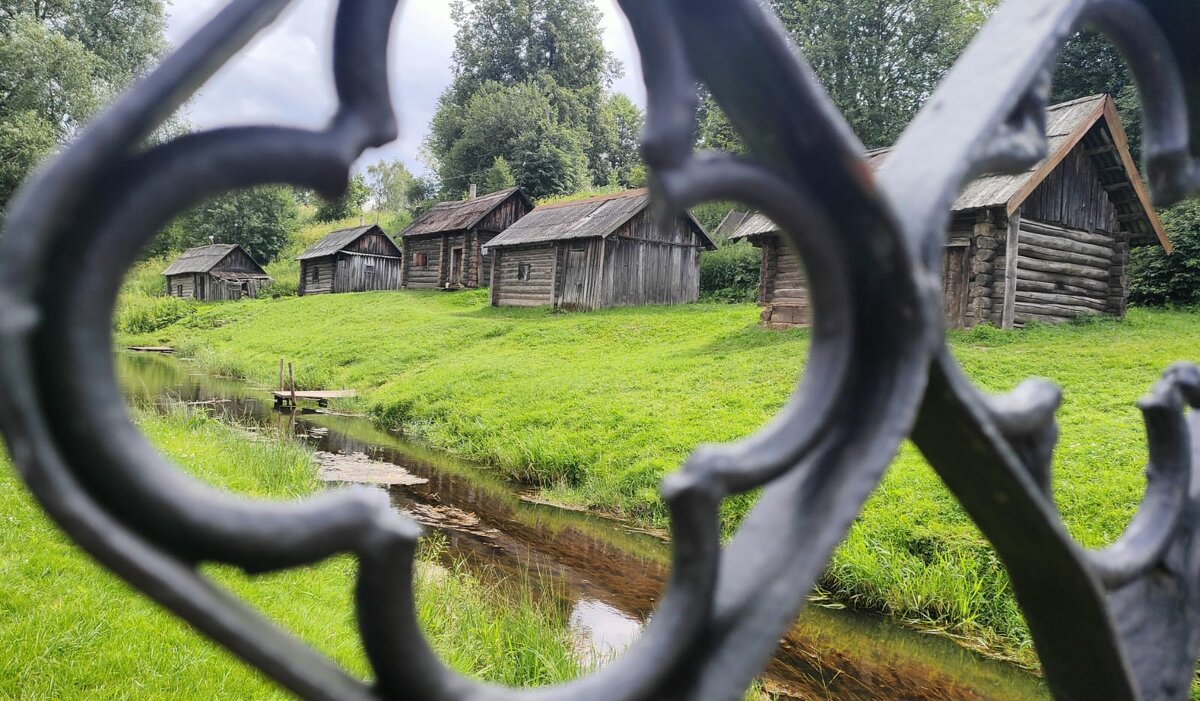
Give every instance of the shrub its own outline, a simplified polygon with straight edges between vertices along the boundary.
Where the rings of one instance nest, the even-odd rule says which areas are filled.
[[[734,244],[726,244],[715,251],[703,253],[701,260],[701,298],[711,301],[721,301],[733,303],[750,302],[756,300],[759,281],[761,253],[746,241]]]
[[[145,295],[135,292],[130,292],[122,295],[119,300],[113,324],[115,332],[129,334],[144,334],[157,332],[193,314],[196,308],[195,302],[174,297]]]
[[[1162,212],[1162,219],[1172,241],[1174,252],[1169,255],[1159,246],[1148,246],[1133,250],[1131,256],[1131,279],[1130,302],[1142,306],[1184,306],[1200,304],[1200,201],[1192,200]]]

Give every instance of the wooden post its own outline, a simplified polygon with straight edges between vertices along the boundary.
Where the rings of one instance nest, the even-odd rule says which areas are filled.
[[[1002,328],[1008,330],[1014,329],[1018,270],[1018,261],[1020,238],[1021,210],[1019,207],[1015,212],[1009,215],[1006,240],[1004,297],[1002,311]]]
[[[492,265],[490,273],[489,292],[490,302],[491,306],[499,306],[498,280],[497,269],[500,264],[502,252],[500,249],[492,250]]]
[[[286,388],[284,380],[285,359],[281,356],[279,363],[279,371],[278,375],[279,379],[279,391],[283,392]]]
[[[291,394],[291,401],[293,409],[295,409],[297,404],[296,395],[296,390],[293,367],[292,363],[288,363],[288,372]]]

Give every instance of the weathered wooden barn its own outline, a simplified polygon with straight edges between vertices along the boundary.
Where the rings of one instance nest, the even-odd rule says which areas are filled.
[[[1033,321],[1058,322],[1085,315],[1124,315],[1129,293],[1128,263],[1130,246],[1170,244],[1135,167],[1114,103],[1107,95],[1098,95],[1052,106],[1046,115],[1051,155],[1028,171],[1017,175],[986,175],[968,184],[954,205],[943,267],[946,324],[954,329],[987,322],[1006,329]],[[776,327],[807,325],[811,316],[800,258],[781,240],[777,226],[761,214],[734,212],[721,227],[733,240],[746,239],[762,249],[759,297],[764,323]],[[874,169],[885,163],[890,150],[882,149],[867,154]]]
[[[226,301],[257,297],[259,291],[271,283],[271,279],[264,270],[245,249],[236,244],[216,244],[188,249],[163,272],[169,296],[207,301]]]
[[[298,257],[301,265],[299,295],[331,294],[400,289],[402,284],[402,254],[400,249],[378,225],[371,225],[332,232]]]
[[[421,216],[401,233],[404,251],[404,287],[409,288],[470,289],[488,285],[491,278],[492,259],[483,246],[532,211],[535,204],[521,188],[512,188],[457,202],[440,203]]]
[[[716,248],[705,229],[689,214],[677,217],[670,229],[657,226],[650,210],[650,197],[646,189],[539,207],[485,246],[495,255],[490,299],[495,306],[551,306],[567,309],[594,309],[606,307],[690,303],[699,297],[700,251]]]

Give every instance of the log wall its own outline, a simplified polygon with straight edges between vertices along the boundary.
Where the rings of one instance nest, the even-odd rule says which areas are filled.
[[[1128,287],[1127,267],[1129,245],[1118,237],[1099,232],[1091,232],[1058,226],[1042,221],[1022,219],[1017,267],[1015,322],[1021,324],[1036,321],[1055,323],[1081,316],[1105,314],[1120,316],[1124,313]]]
[[[440,279],[442,235],[423,237],[412,237],[405,240],[404,245],[404,258],[403,283],[405,288],[437,288]],[[424,253],[426,257],[426,265],[421,267],[414,264],[416,253]]]
[[[493,305],[527,307],[551,305],[555,303],[555,278],[557,274],[558,245],[551,243],[538,246],[503,248],[493,253],[496,266],[495,272],[491,279],[491,299]],[[522,265],[528,266],[528,279],[522,280],[519,275]]]
[[[328,294],[333,292],[334,276],[334,257],[327,257],[301,261],[301,275],[299,293],[302,296],[318,294]]]

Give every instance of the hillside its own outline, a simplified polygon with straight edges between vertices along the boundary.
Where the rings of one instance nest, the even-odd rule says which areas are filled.
[[[666,517],[657,495],[657,482],[701,442],[730,441],[755,431],[781,406],[798,377],[808,343],[807,331],[773,332],[758,328],[756,308],[747,304],[613,310],[587,314],[490,308],[484,291],[457,294],[401,292],[253,301],[221,305],[187,305],[177,320],[151,332],[119,334],[120,343],[170,344],[208,370],[274,384],[280,356],[297,363],[299,384],[306,388],[357,388],[361,393],[357,408],[436,447],[491,466],[505,476],[540,488],[547,497],[662,526]],[[952,334],[951,344],[970,375],[985,389],[1004,392],[1028,376],[1045,376],[1063,385],[1066,397],[1060,416],[1063,436],[1055,460],[1055,495],[1072,534],[1089,547],[1113,542],[1135,511],[1144,486],[1145,439],[1135,403],[1170,363],[1181,359],[1200,360],[1200,314],[1134,310],[1127,319],[1003,333],[987,328]],[[1026,632],[1008,592],[1006,578],[983,539],[914,450],[907,446],[828,571],[825,586],[859,604],[971,636],[1027,661],[1031,658]],[[751,502],[747,497],[726,503],[726,521],[732,527]]]

